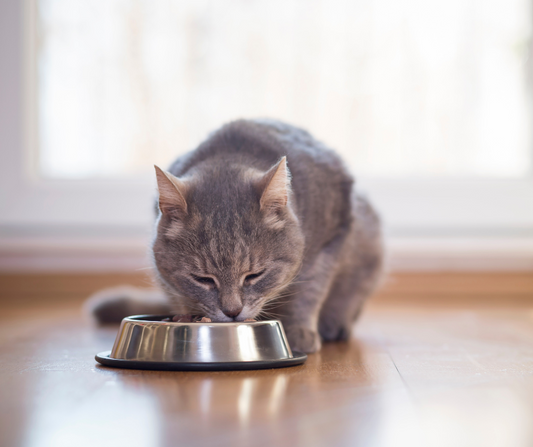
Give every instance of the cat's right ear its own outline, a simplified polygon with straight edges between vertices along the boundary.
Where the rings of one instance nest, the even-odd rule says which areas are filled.
[[[290,173],[287,164],[287,157],[283,156],[277,164],[273,166],[270,170],[266,172],[260,182],[260,186],[262,189],[262,193],[260,201],[260,208],[266,212],[285,208],[288,202],[291,189],[290,184]]]
[[[159,195],[159,208],[163,214],[179,216],[179,215],[187,215],[187,203],[185,198],[186,190],[186,186],[184,182],[177,177],[165,171],[154,165],[156,173],[157,183]]]

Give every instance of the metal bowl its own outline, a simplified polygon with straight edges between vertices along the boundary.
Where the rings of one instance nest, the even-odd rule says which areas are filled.
[[[170,315],[157,316],[141,315],[123,319],[112,350],[101,353],[95,357],[98,362],[107,366],[141,369],[176,370],[223,370],[271,368],[297,365],[305,362],[307,356],[299,352],[292,352],[285,335],[281,322],[276,320],[246,323],[239,322],[229,323],[180,323],[161,321]]]

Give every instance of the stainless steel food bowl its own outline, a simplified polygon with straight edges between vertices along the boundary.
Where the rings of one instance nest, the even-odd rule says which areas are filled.
[[[223,370],[271,368],[297,365],[305,362],[307,355],[297,352],[292,352],[287,341],[281,322],[276,320],[247,323],[238,322],[230,323],[180,323],[161,321],[169,315],[160,316],[142,315],[123,319],[112,350],[97,354],[96,359],[99,363],[110,366],[139,369],[192,370]]]

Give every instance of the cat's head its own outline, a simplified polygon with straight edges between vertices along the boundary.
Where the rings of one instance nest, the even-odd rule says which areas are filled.
[[[203,167],[182,178],[178,178],[156,167],[160,213],[156,224],[157,232],[153,247],[153,254],[160,281],[170,296],[184,299],[190,310],[204,314],[214,321],[241,321],[259,316],[265,303],[275,298],[296,275],[301,265],[304,247],[304,239],[291,202],[290,174],[284,157],[267,172],[224,164]]]

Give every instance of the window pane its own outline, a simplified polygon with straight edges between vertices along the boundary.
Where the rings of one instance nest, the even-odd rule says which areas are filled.
[[[153,163],[166,165],[176,156],[196,146],[207,133],[227,121],[242,117],[276,117],[305,127],[343,154],[357,174],[385,176],[456,176],[519,177],[528,173],[531,165],[529,57],[531,32],[530,6],[527,0],[294,0],[220,0],[213,2],[198,0],[37,0],[39,13],[38,78],[40,170],[43,176],[58,178],[117,177],[151,172]]]

